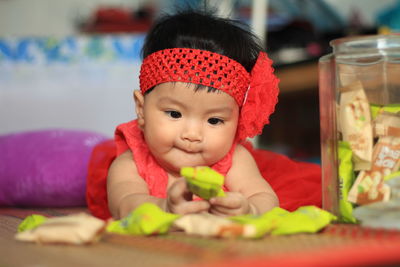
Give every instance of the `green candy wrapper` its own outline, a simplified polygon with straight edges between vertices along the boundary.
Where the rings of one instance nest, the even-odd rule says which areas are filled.
[[[400,112],[400,104],[390,104],[383,106],[382,109],[383,112],[387,112],[396,114]]]
[[[19,224],[18,228],[18,232],[21,232],[33,229],[42,224],[48,219],[47,217],[40,215],[34,214],[29,216],[28,216]]]
[[[348,201],[348,194],[354,182],[355,178],[353,168],[352,157],[352,153],[349,142],[340,141],[338,147],[339,171],[339,204],[340,216],[339,220],[343,222],[350,223],[356,223],[357,219],[353,215],[353,204]]]
[[[377,117],[381,110],[382,106],[374,104],[370,104],[371,117],[373,121],[376,117]]]
[[[183,167],[180,173],[185,179],[187,183],[189,190],[194,194],[202,198],[203,199],[208,200],[213,197],[220,196],[225,196],[222,186],[224,183],[224,176],[210,168],[205,166],[203,167]]]
[[[317,232],[329,224],[334,220],[336,220],[336,217],[330,213],[315,206],[303,206],[293,212],[290,212],[281,208],[277,207],[259,216],[251,215],[246,215],[231,217],[230,220],[245,225],[243,237],[248,238],[261,238],[267,234],[276,235],[287,235],[301,233],[313,233]]]
[[[231,217],[230,218],[231,221],[241,224],[246,225],[244,236],[246,238],[261,238],[272,231],[272,230],[277,228],[284,217],[291,212],[278,207],[276,207],[271,210],[261,215],[243,215]]]
[[[150,203],[144,203],[138,207],[133,211],[126,217],[120,220],[112,221],[107,227],[107,232],[115,233],[119,234],[136,235],[150,235],[163,234],[167,233],[173,222],[181,216],[174,214],[162,211],[157,205]]]
[[[300,233],[315,233],[322,229],[333,221],[337,219],[337,217],[326,211],[314,206],[304,206],[299,208],[295,211],[285,215],[282,218],[279,222],[276,228],[271,231],[271,235],[284,235]]]
[[[370,106],[371,116],[372,120],[376,119],[379,114],[383,112],[392,113],[392,114],[396,114],[400,113],[400,104],[390,104],[383,106],[374,104],[370,104]]]
[[[396,171],[398,172],[394,172],[390,174],[385,176],[384,179],[384,181],[388,181],[394,178],[396,178],[400,177],[400,171]]]

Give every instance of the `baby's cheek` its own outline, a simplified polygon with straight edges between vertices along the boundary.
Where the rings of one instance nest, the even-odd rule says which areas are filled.
[[[145,132],[147,142],[152,142],[157,143],[162,146],[163,145],[167,145],[173,142],[173,134],[170,128],[168,127],[164,127],[161,125],[151,125],[154,127],[150,127],[146,129],[146,134]]]
[[[230,142],[226,139],[228,138],[215,138],[208,146],[208,151],[211,156],[217,161],[218,161],[221,159],[228,153],[232,146],[232,142]]]

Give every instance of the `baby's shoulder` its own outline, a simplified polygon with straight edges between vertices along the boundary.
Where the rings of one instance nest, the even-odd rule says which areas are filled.
[[[124,166],[128,165],[136,165],[131,163],[136,163],[134,157],[134,156],[131,150],[129,149],[128,149],[122,153],[115,158],[112,163],[112,165],[116,165],[120,166],[120,165]]]
[[[238,159],[245,158],[249,157],[252,158],[251,154],[247,148],[243,145],[241,144],[237,144],[234,151],[233,156],[234,159]]]

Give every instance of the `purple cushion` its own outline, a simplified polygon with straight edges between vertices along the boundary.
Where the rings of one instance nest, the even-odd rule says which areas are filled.
[[[108,138],[103,135],[92,132],[54,129],[19,133],[0,136],[0,206],[43,207],[69,207],[86,205],[85,194],[87,167],[91,152],[95,145]]]

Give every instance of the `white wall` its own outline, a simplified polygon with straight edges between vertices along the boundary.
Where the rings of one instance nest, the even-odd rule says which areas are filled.
[[[136,118],[132,94],[133,90],[139,88],[138,78],[140,65],[139,52],[143,42],[143,35],[96,36],[72,36],[61,38],[47,38],[43,37],[21,38],[16,37],[0,38],[0,134],[51,128],[64,128],[82,130],[90,130],[103,133],[111,137],[117,124]]]

